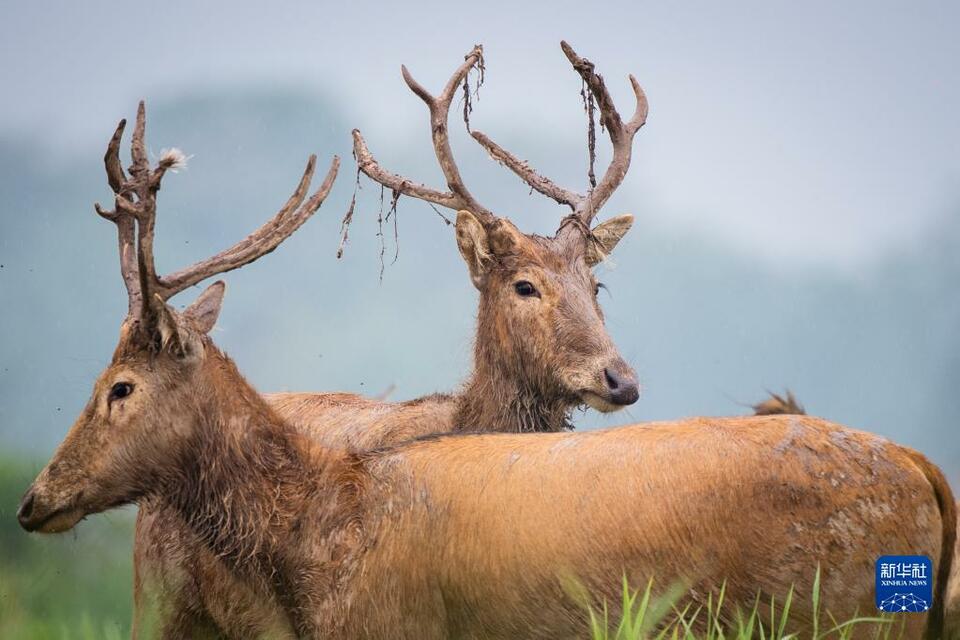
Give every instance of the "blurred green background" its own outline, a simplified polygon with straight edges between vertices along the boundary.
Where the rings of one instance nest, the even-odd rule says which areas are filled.
[[[793,389],[810,412],[923,450],[960,483],[960,179],[960,129],[956,125],[959,4],[881,2],[747,2],[740,5],[615,2],[601,9],[574,2],[528,3],[488,2],[480,9],[436,1],[398,4],[302,2],[269,7],[247,2],[128,4],[97,1],[5,5],[0,38],[0,354],[0,637],[98,637],[129,633],[132,510],[96,515],[61,537],[28,536],[15,525],[15,505],[88,398],[93,380],[109,359],[127,303],[118,274],[114,228],[93,213],[93,201],[111,202],[101,163],[105,145],[119,118],[133,118],[139,98],[148,100],[148,146],[153,155],[175,145],[192,156],[187,170],[167,177],[160,198],[156,251],[159,269],[169,272],[235,243],[273,213],[290,194],[309,153],[343,158],[341,176],[323,209],[278,251],[228,277],[228,293],[215,338],[262,390],[342,390],[376,394],[394,386],[395,400],[455,388],[469,368],[476,298],[449,228],[425,204],[400,199],[398,261],[391,232],[385,234],[387,266],[380,282],[379,189],[363,179],[345,258],[335,260],[340,221],[355,187],[349,130],[360,126],[373,153],[389,168],[437,187],[443,184],[432,153],[425,109],[399,78],[401,61],[435,92],[475,42],[485,44],[488,71],[470,122],[562,184],[581,190],[586,186],[586,130],[577,78],[558,49],[562,37],[598,65],[623,112],[631,110],[627,73],[634,73],[650,97],[650,121],[637,137],[632,171],[599,218],[632,211],[638,222],[599,274],[610,290],[600,295],[611,335],[645,386],[640,401],[621,414],[577,413],[578,429],[691,415],[738,415],[769,390]],[[454,104],[450,137],[464,177],[477,199],[529,232],[551,234],[564,211],[530,191],[488,157],[466,134]],[[600,138],[598,169],[609,159],[608,142]]]
[[[15,517],[15,507],[23,490],[38,470],[39,465],[5,455],[0,456],[0,612],[0,638],[11,639],[29,638],[92,639],[124,638],[129,636],[132,605],[132,538],[134,515],[133,509],[125,509],[96,517],[82,523],[72,532],[59,536],[28,536],[20,529]]]

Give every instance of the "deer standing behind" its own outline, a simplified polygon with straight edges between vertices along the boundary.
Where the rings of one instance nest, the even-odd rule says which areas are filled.
[[[17,514],[24,529],[51,533],[69,530],[84,516],[131,502],[161,500],[172,507],[203,546],[256,591],[271,593],[301,637],[436,638],[575,638],[585,634],[586,613],[564,588],[575,580],[595,597],[618,603],[620,576],[640,585],[653,575],[663,584],[688,579],[694,605],[726,581],[728,602],[750,609],[757,595],[783,594],[796,585],[791,631],[808,631],[813,613],[808,598],[814,565],[822,565],[822,608],[841,620],[872,606],[873,559],[881,553],[924,553],[936,560],[935,609],[906,620],[909,637],[942,635],[943,598],[956,532],[953,496],[939,471],[919,454],[878,437],[805,416],[697,419],[575,434],[459,434],[431,436],[364,453],[331,447],[307,437],[270,407],[207,335],[218,317],[225,287],[215,282],[182,315],[165,303],[176,291],[240,263],[233,254],[160,279],[152,255],[155,196],[165,165],[153,171],[146,165],[141,108],[134,136],[134,165],[130,182],[108,158],[108,175],[118,195],[115,212],[100,212],[117,222],[130,305],[112,361],[96,381],[91,399],[54,455],[25,494]],[[244,259],[254,259],[261,247],[254,240]],[[136,227],[136,264],[128,243]],[[319,192],[295,216],[322,200]]]
[[[496,216],[478,202],[463,183],[447,137],[450,105],[471,69],[482,64],[482,47],[473,48],[437,97],[431,95],[403,68],[403,76],[412,90],[426,102],[430,112],[433,146],[450,190],[442,193],[384,170],[371,156],[359,131],[352,133],[360,170],[396,194],[405,194],[458,211],[455,238],[480,296],[473,371],[458,394],[430,396],[403,403],[379,402],[351,394],[270,394],[264,397],[276,412],[325,445],[367,450],[435,432],[460,431],[552,432],[569,429],[569,413],[575,406],[584,404],[608,412],[638,400],[636,375],[620,356],[605,330],[602,312],[595,298],[600,286],[590,269],[610,253],[632,224],[632,216],[620,216],[590,228],[595,213],[621,183],[629,165],[632,139],[647,117],[646,99],[632,78],[638,104],[630,122],[623,123],[593,65],[563,45],[567,57],[595,95],[614,147],[614,158],[605,176],[589,196],[566,192],[524,166],[519,175],[533,187],[547,190],[573,209],[554,238],[523,234],[508,220]],[[160,500],[144,504],[138,514],[135,553],[135,634],[158,625],[163,636],[174,638],[202,634],[239,638],[257,637],[268,630],[274,635],[291,634],[278,605],[235,578],[229,568],[197,541],[175,510]],[[489,149],[493,143],[482,134],[474,134]]]

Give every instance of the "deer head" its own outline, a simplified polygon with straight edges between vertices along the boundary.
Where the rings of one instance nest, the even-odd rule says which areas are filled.
[[[83,516],[133,501],[158,483],[158,476],[191,440],[190,429],[196,426],[202,403],[223,401],[223,391],[218,389],[218,372],[231,365],[206,336],[218,318],[225,288],[222,282],[213,283],[181,314],[166,303],[172,296],[205,279],[245,265],[272,251],[315,213],[330,191],[340,162],[335,157],[322,185],[311,197],[307,197],[317,158],[311,156],[296,191],[273,218],[240,242],[210,258],[167,276],[158,276],[154,267],[153,246],[157,194],[164,174],[180,160],[176,154],[165,154],[153,169],[148,162],[145,143],[145,110],[141,101],[133,136],[129,177],[122,168],[118,150],[126,121],[121,121],[108,146],[104,160],[109,183],[115,195],[115,209],[107,211],[96,205],[97,213],[117,225],[121,271],[128,293],[128,310],[111,363],[98,377],[89,401],[49,463],[23,497],[17,515],[22,526],[29,531],[58,532],[72,528]]]
[[[620,117],[602,79],[591,62],[577,55],[565,41],[561,48],[586,85],[600,109],[601,121],[613,144],[613,158],[600,182],[585,195],[562,188],[476,130],[471,134],[493,157],[513,171],[532,188],[571,209],[552,238],[522,233],[506,218],[496,216],[473,197],[462,179],[448,141],[448,117],[452,99],[472,68],[482,64],[482,47],[477,45],[465,58],[438,96],[433,96],[402,66],[402,75],[408,86],[429,108],[433,145],[449,191],[435,190],[383,169],[371,154],[359,130],[353,130],[355,158],[364,174],[393,191],[458,211],[455,238],[472,280],[480,294],[475,366],[491,368],[496,376],[514,377],[518,385],[532,387],[539,396],[551,395],[570,405],[585,403],[601,411],[612,411],[635,402],[640,392],[635,373],[620,355],[606,331],[596,295],[600,286],[590,270],[609,254],[633,224],[632,215],[619,216],[590,228],[595,215],[622,181],[629,167],[633,137],[646,120],[648,102],[635,78],[630,77],[637,101],[634,116],[626,123]]]

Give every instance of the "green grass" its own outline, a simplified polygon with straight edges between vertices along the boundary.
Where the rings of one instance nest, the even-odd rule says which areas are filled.
[[[75,532],[53,536],[29,535],[20,529],[15,516],[20,497],[39,469],[39,465],[8,458],[0,461],[0,639],[111,640],[129,637],[132,606],[132,563],[133,511],[127,510],[96,516],[80,524]]]
[[[675,587],[667,590],[665,594],[654,597],[653,580],[648,583],[643,591],[632,589],[624,578],[619,620],[611,621],[608,607],[605,602],[600,608],[588,605],[591,640],[788,640],[800,637],[793,633],[788,632],[791,608],[794,603],[794,593],[792,587],[780,604],[772,597],[769,603],[761,603],[759,597],[749,611],[733,610],[724,602],[725,586],[716,594],[709,594],[705,605],[694,608],[690,604],[681,609],[677,606],[684,594],[684,589]],[[856,631],[859,638],[866,626],[870,637],[880,640],[893,640],[902,637],[903,621],[889,614],[856,617],[850,620],[838,621],[820,610],[820,571],[817,567],[812,592],[813,627],[804,639],[817,640],[825,639],[848,640]],[[820,618],[826,616],[831,622],[824,629],[819,623]]]

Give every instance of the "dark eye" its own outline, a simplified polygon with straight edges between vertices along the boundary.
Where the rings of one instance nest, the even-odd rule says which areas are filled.
[[[530,297],[535,296],[539,297],[539,292],[529,281],[519,281],[514,284],[515,292],[522,297]]]
[[[110,392],[109,401],[125,398],[131,394],[133,390],[133,385],[125,382],[118,382],[113,385]]]
[[[608,287],[603,283],[598,281],[595,285],[595,295],[599,295],[600,290],[603,289],[609,291]]]

